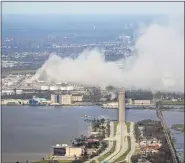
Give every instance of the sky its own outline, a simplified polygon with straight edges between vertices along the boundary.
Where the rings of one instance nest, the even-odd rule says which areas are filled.
[[[184,3],[182,2],[8,2],[4,1],[2,4],[2,13],[5,14],[59,14],[180,14],[184,13]]]

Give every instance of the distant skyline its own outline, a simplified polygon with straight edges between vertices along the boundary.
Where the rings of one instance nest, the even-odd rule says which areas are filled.
[[[184,12],[184,2],[4,2],[6,1],[2,2],[2,13],[5,14],[165,14],[169,15],[178,14],[183,14]]]

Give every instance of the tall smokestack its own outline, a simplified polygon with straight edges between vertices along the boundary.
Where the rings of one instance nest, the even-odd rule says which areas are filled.
[[[123,88],[119,93],[118,109],[118,120],[119,124],[124,124],[125,122],[125,91]]]

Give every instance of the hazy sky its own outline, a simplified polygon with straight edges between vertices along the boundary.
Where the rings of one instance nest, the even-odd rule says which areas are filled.
[[[118,14],[116,13],[129,14],[129,13],[136,14],[134,13],[141,14],[157,14],[155,13],[164,14],[184,13],[184,6],[183,2],[3,2],[3,4],[2,8],[3,14],[13,14],[17,13],[20,14],[20,13],[27,14],[38,14],[55,13],[84,14],[82,13],[91,14],[97,13],[95,14],[113,13]]]

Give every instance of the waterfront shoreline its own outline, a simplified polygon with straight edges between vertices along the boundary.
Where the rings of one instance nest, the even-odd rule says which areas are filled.
[[[102,107],[99,105],[90,103],[88,104],[80,104],[64,105],[26,105],[28,104],[24,105],[26,104],[22,105],[5,105],[1,104],[2,108],[4,106],[8,107],[6,106],[11,107],[22,107],[26,106],[33,107],[55,107],[53,108],[57,107],[55,108],[60,107],[68,107],[66,108],[73,107],[77,107],[92,106],[99,106],[103,109],[108,110],[116,110],[119,108],[108,108]],[[170,111],[174,110],[178,111],[182,111],[184,112],[185,110],[184,106],[180,108],[179,107],[175,107],[175,105],[171,105],[171,107],[167,107],[160,110],[164,111],[168,111],[168,110]],[[146,107],[137,106],[133,107],[126,107],[127,110],[131,109],[144,110],[154,110],[157,108]]]
[[[179,132],[184,132],[184,124],[175,124],[171,126],[171,130],[172,129]]]
[[[117,118],[117,110],[113,109],[103,109],[99,106],[81,107],[75,107],[68,108],[63,107],[59,108],[51,107],[39,107],[34,109],[30,106],[20,107],[12,107],[4,106],[2,110],[3,117],[2,120],[2,127],[5,132],[2,133],[3,147],[3,153],[8,153],[8,160],[4,160],[5,157],[3,157],[3,161],[8,162],[15,161],[14,151],[17,152],[23,152],[23,155],[19,161],[26,162],[27,156],[31,157],[31,153],[37,152],[40,153],[50,152],[50,147],[55,144],[59,142],[70,142],[74,137],[78,137],[82,132],[85,136],[87,133],[87,123],[83,119],[84,114],[91,116],[104,116],[109,118],[112,120]],[[156,114],[155,110],[149,110],[127,109],[126,112],[126,121],[132,121],[137,122],[147,118],[156,119]],[[169,128],[174,124],[179,124],[183,123],[184,119],[182,113],[176,110],[172,111],[168,110],[163,112],[164,115]],[[175,134],[178,132],[173,132],[177,144],[182,143],[184,139],[183,137],[184,133],[180,134]],[[34,160],[38,160],[35,154],[29,161]],[[12,133],[17,141],[13,141],[10,136]],[[183,150],[184,145],[177,147]],[[38,158],[41,158],[47,155],[43,155]],[[69,124],[76,125],[73,127]],[[68,125],[60,125],[64,123]],[[18,130],[14,130],[15,126]],[[53,139],[50,139],[52,135]],[[29,149],[26,147],[29,146]],[[33,150],[36,149],[37,151]]]

